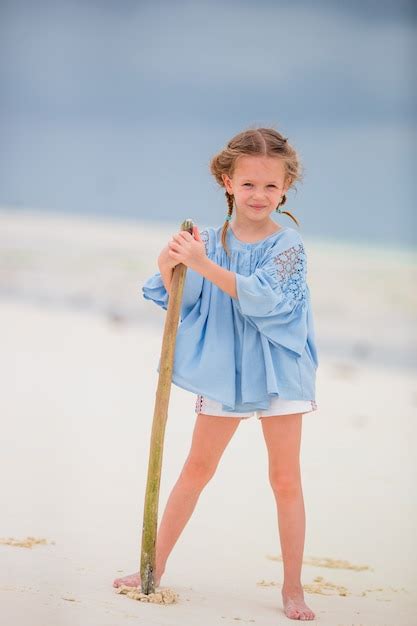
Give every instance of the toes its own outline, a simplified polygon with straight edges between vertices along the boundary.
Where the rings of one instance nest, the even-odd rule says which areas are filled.
[[[287,617],[294,619],[297,619],[301,621],[305,621],[315,619],[315,615],[311,612],[307,612],[300,610],[302,609],[297,609],[293,607],[294,608],[287,609],[286,613]]]
[[[303,621],[311,620],[315,619],[315,615],[313,611],[303,603],[305,607],[297,606],[296,601],[290,598],[285,604],[285,611],[286,616],[292,619],[297,619]]]
[[[302,612],[300,618],[300,620],[309,620],[313,619],[313,615],[309,612]]]

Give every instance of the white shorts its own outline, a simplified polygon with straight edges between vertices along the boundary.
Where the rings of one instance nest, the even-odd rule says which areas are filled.
[[[313,400],[288,400],[277,397],[271,398],[269,409],[261,409],[238,413],[223,411],[221,403],[198,394],[196,398],[195,409],[196,414],[201,413],[208,415],[223,416],[242,418],[249,418],[256,414],[257,420],[265,416],[282,415],[296,413],[305,413],[317,410],[317,403]]]

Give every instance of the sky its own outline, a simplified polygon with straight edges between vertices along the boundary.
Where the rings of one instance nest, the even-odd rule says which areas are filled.
[[[417,21],[415,3],[400,1],[256,1],[123,1],[62,0],[33,2],[0,0],[0,206],[129,218],[166,219],[179,224],[188,216],[202,225],[221,225],[226,209],[224,194],[209,172],[209,161],[235,133],[252,126],[272,126],[284,134],[300,155],[304,180],[289,192],[286,207],[298,217],[303,231],[314,236],[411,247],[417,240],[415,168],[416,163],[415,48]]]

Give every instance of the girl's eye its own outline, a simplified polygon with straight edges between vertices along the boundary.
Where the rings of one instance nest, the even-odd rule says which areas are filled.
[[[276,188],[276,186],[277,185],[271,184],[267,186],[270,187]],[[247,185],[251,186],[251,184],[250,183],[247,183],[243,184],[243,186],[247,186]]]

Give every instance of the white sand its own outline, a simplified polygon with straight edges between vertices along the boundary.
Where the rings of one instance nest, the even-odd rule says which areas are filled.
[[[202,494],[193,515],[173,551],[160,585],[179,593],[179,603],[166,606],[139,603],[115,592],[113,578],[138,570],[149,443],[164,313],[151,303],[142,303],[137,284],[154,268],[161,235],[150,227],[96,222],[25,214],[14,216],[5,211],[0,216],[0,241],[5,259],[0,277],[0,357],[2,434],[0,441],[2,511],[0,537],[22,539],[29,535],[49,542],[28,548],[0,544],[0,599],[2,623],[18,626],[111,626],[123,624],[214,626],[218,624],[256,623],[262,626],[291,623],[282,612],[280,593],[282,578],[275,503],[267,478],[267,456],[260,423],[254,418],[241,423],[223,457],[216,474]],[[415,497],[417,414],[415,371],[384,359],[366,359],[373,351],[349,353],[345,330],[364,345],[374,327],[384,341],[380,354],[392,354],[402,336],[405,349],[416,344],[411,330],[417,308],[406,282],[414,273],[408,258],[359,251],[368,271],[362,271],[345,250],[333,249],[331,269],[323,254],[327,246],[310,243],[310,284],[316,312],[316,331],[322,346],[317,388],[318,410],[304,417],[301,463],[307,522],[303,579],[306,601],[324,626],[411,626],[416,613],[416,506]],[[159,518],[188,452],[195,419],[193,395],[173,385],[165,439]],[[323,567],[318,560],[326,558],[371,567],[367,570]],[[98,306],[82,307],[67,298],[76,292],[79,284]],[[114,284],[106,274],[110,266],[118,274],[119,296],[111,302]],[[68,259],[79,238],[78,250],[91,253],[89,266],[73,252],[74,265]],[[109,303],[131,323],[114,323],[109,316]],[[31,260],[22,258],[25,242],[33,244]],[[403,306],[395,310],[390,294],[395,294]],[[146,246],[151,260],[143,263],[142,244]],[[339,270],[350,290],[340,289]],[[396,311],[402,327],[392,323],[392,310]],[[117,251],[126,262],[113,263]],[[382,286],[376,276],[386,276]]]

